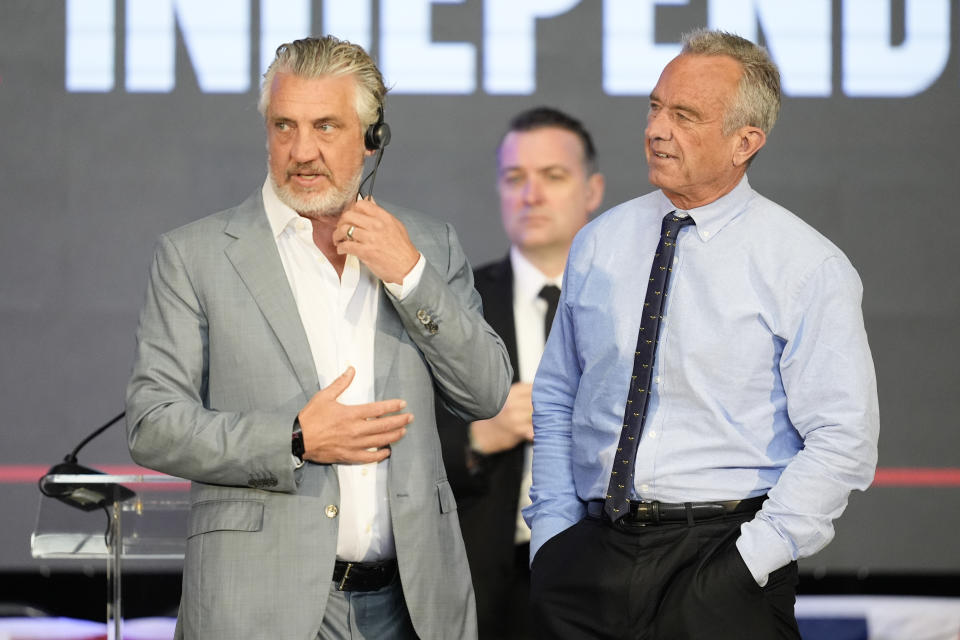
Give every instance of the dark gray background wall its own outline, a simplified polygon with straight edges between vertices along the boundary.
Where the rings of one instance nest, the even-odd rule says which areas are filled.
[[[801,3],[729,0],[711,2],[601,0],[554,2],[556,15],[535,22],[532,94],[485,79],[500,55],[522,84],[525,55],[497,35],[505,5],[517,12],[530,2],[390,0],[349,2],[238,0],[207,2],[118,0],[5,0],[0,8],[0,482],[0,505],[7,520],[0,529],[0,570],[35,568],[28,543],[39,498],[34,477],[121,408],[149,260],[157,234],[243,200],[265,177],[264,134],[255,106],[262,15],[287,16],[297,5],[307,14],[308,31],[323,33],[338,7],[370,17],[369,42],[395,87],[386,112],[394,132],[377,181],[378,196],[453,221],[474,264],[502,256],[508,246],[499,224],[495,186],[494,148],[510,115],[529,106],[552,103],[580,117],[594,133],[608,186],[604,208],[649,191],[641,145],[647,102],[642,91],[624,91],[603,77],[628,58],[629,73],[655,78],[662,65],[655,48],[674,45],[682,32],[724,15],[729,28],[753,29],[792,75],[779,124],[749,174],[753,187],[797,213],[846,251],[865,283],[864,310],[877,369],[881,402],[881,468],[958,469],[958,371],[960,303],[958,269],[960,178],[955,150],[960,139],[960,15],[956,0],[819,0]],[[960,488],[953,475],[927,486],[879,486],[853,497],[833,545],[804,565],[815,572],[958,573],[959,567]],[[203,92],[196,63],[197,43],[209,30],[181,24],[199,6],[220,7],[223,17],[207,26],[227,29],[237,15],[246,20],[249,89]],[[83,15],[99,6],[113,12],[114,85],[106,91],[67,91],[67,7]],[[170,91],[131,91],[128,18],[152,13],[175,15],[175,84]],[[475,51],[469,88],[416,89],[416,78],[402,70],[418,66],[417,49],[395,35],[419,14],[431,19],[428,37],[435,43],[467,43]],[[85,448],[80,461],[95,466],[130,464],[120,426]],[[881,64],[871,53],[871,24],[889,25],[886,50],[915,52]],[[617,59],[605,59],[604,42],[643,42],[643,18],[649,27],[647,53],[627,50]],[[442,84],[439,61],[425,59],[423,77]]]

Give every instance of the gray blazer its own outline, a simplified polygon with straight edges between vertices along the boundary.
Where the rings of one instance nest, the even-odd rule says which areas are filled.
[[[335,559],[339,492],[336,470],[330,465],[308,463],[296,471],[289,451],[293,418],[320,386],[308,343],[264,210],[259,190],[240,206],[205,218],[160,237],[140,321],[135,362],[127,393],[128,442],[133,459],[141,465],[193,481],[178,637],[205,639],[315,638],[323,617]],[[446,477],[434,414],[434,393],[466,421],[494,416],[505,401],[512,375],[504,344],[483,320],[469,265],[452,228],[420,214],[390,206],[428,262],[418,286],[402,302],[382,291],[375,340],[375,399],[404,398],[415,417],[404,438],[392,445],[388,490],[401,582],[413,625],[421,638],[475,638],[475,603],[453,496]]]

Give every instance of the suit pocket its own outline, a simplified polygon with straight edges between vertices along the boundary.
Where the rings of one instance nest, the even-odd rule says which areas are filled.
[[[188,531],[188,537],[192,537],[197,535],[214,531],[228,530],[237,531],[261,531],[263,524],[263,518],[264,504],[261,500],[215,500],[199,502],[192,505],[189,518]]]
[[[457,506],[453,491],[448,481],[445,480],[438,483],[437,485],[440,513],[446,513],[457,510]]]

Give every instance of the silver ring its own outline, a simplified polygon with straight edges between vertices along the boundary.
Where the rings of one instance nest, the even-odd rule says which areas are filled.
[[[355,230],[355,226],[351,225],[348,229],[346,233],[347,238],[351,240],[355,240],[354,239],[353,235]]]

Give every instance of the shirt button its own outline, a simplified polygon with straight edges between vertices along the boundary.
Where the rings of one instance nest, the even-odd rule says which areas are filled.
[[[368,474],[368,468],[365,467],[361,469],[361,475],[363,476],[367,476]]]
[[[338,509],[336,505],[330,504],[325,509],[325,515],[329,518],[335,518],[338,513]]]
[[[657,437],[657,433],[654,431],[650,431],[649,433],[649,437],[652,439],[654,439]]]
[[[708,237],[710,236],[710,232],[708,231],[703,231],[703,235],[704,237]]]
[[[673,264],[677,264],[679,261],[678,257],[674,257],[673,260]]]
[[[661,380],[660,376],[655,376],[654,381],[659,384],[661,381]]]
[[[640,490],[645,493],[649,490],[649,486],[647,484],[643,484],[641,485],[640,486]]]

